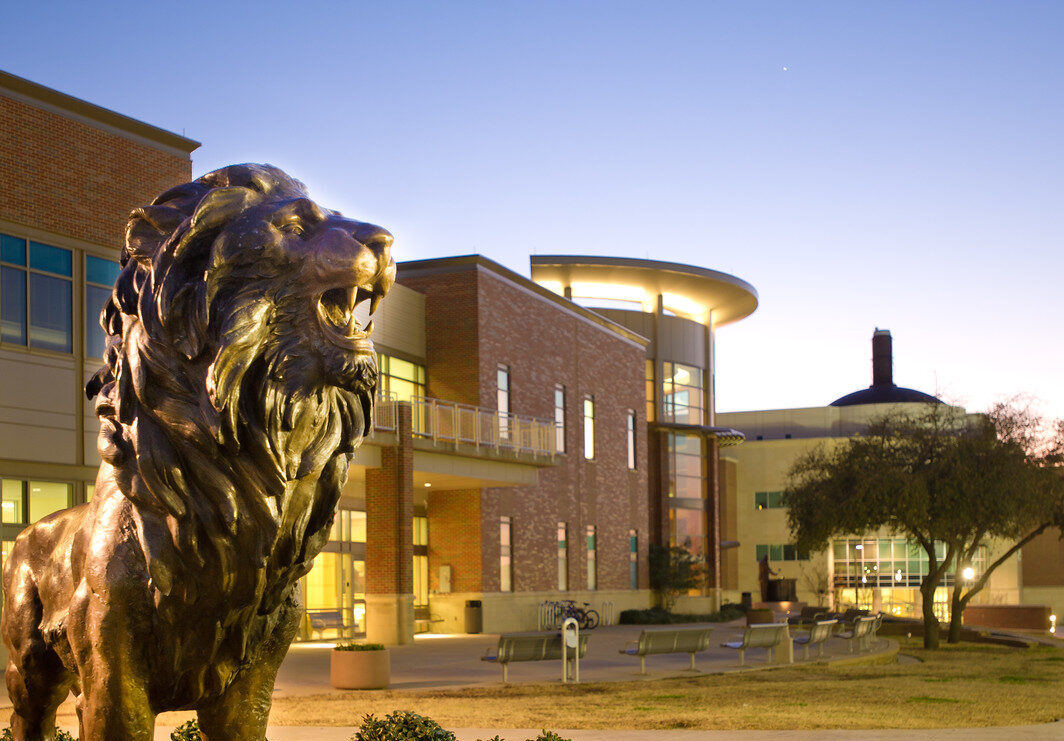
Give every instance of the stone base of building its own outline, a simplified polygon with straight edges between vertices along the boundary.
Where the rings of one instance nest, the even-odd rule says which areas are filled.
[[[412,594],[399,594],[395,595],[365,595],[366,619],[366,641],[388,645],[403,645],[412,643],[414,638],[414,598]]]
[[[431,633],[465,633],[465,606],[467,600],[480,600],[482,607],[482,633],[533,631],[540,629],[540,604],[549,600],[573,600],[581,606],[586,602],[600,614],[600,619],[615,623],[621,611],[629,609],[648,609],[652,603],[652,593],[648,590],[601,590],[597,591],[488,593],[473,592],[465,593],[433,594],[430,599]]]

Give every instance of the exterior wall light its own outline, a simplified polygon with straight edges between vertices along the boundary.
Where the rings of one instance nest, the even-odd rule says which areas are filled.
[[[975,573],[973,568],[969,566],[964,568],[962,572],[962,576],[965,581],[971,581],[974,577]]]
[[[1057,617],[1054,613],[1049,616],[1050,626],[1049,630],[1050,634],[1055,634],[1056,622]]]

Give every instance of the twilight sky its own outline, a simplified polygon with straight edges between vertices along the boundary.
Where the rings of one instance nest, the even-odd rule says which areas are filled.
[[[762,300],[757,313],[718,332],[718,410],[820,406],[871,383],[871,334],[878,325],[894,333],[895,383],[938,394],[976,410],[1014,392],[1032,394],[1055,416],[1064,416],[1064,289],[1064,95],[1064,3],[1018,0],[946,2],[479,2],[263,2],[103,3],[5,3],[0,9],[0,69],[204,142],[193,155],[195,176],[233,162],[270,161],[304,181],[322,204],[391,229],[398,260],[478,252],[527,276],[529,254],[564,253],[649,257],[699,265],[735,274],[756,286]]]

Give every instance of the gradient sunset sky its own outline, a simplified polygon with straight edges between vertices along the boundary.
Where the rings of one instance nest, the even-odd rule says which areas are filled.
[[[736,275],[756,286],[762,301],[755,315],[718,332],[718,410],[819,406],[871,383],[871,333],[878,326],[894,333],[895,383],[942,395],[976,410],[1015,392],[1035,395],[1049,414],[1064,417],[1064,98],[1064,2],[958,2],[359,2],[7,3],[0,7],[0,69],[204,142],[193,155],[195,175],[235,162],[271,161],[305,182],[320,203],[393,230],[397,260],[478,252],[527,276],[529,255],[561,253],[646,257],[700,265]]]

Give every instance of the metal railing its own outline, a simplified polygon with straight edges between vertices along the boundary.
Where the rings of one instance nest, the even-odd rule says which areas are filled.
[[[480,448],[551,457],[555,455],[556,429],[553,421],[512,414],[502,414],[495,410],[426,397],[412,397],[408,400],[412,408],[412,432],[415,437],[440,442],[469,445]],[[396,426],[398,400],[393,396],[378,396],[375,405],[375,429],[393,431]]]

